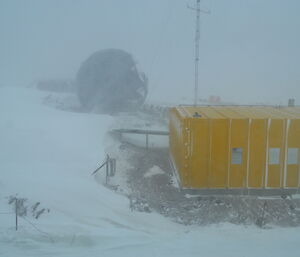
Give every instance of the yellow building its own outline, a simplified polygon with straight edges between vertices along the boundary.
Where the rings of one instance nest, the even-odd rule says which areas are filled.
[[[178,175],[180,183],[182,188],[199,189],[239,189],[243,188],[254,189],[292,189],[299,188],[299,163],[300,133],[300,107],[245,107],[241,106],[187,107],[182,106],[170,109],[170,148],[171,158]]]

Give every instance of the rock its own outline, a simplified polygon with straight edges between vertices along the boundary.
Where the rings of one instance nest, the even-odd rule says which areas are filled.
[[[148,81],[144,73],[138,71],[137,66],[132,56],[128,53],[122,50],[116,49],[105,49],[92,54],[85,62],[83,62],[77,74],[77,78],[76,80],[78,96],[83,107],[87,110],[95,110],[105,113],[113,113],[128,110],[136,109],[142,105],[147,95],[147,85]]]

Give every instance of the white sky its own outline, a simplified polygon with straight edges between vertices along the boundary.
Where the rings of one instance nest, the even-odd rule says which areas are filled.
[[[66,0],[0,0],[0,85],[27,85],[38,79],[49,78],[74,78],[81,63],[95,51],[107,48],[121,48],[131,53],[149,78],[150,97],[164,99],[177,99],[185,96],[191,98],[194,85],[194,43],[195,17],[194,12],[186,8],[187,3],[194,4],[194,0]],[[235,101],[241,103],[286,103],[288,98],[293,97],[300,102],[300,15],[300,1],[296,0],[283,1],[279,0],[201,0],[202,8],[211,10],[211,15],[201,15],[200,68],[200,81],[199,98],[206,98],[212,95],[220,95],[224,101]]]

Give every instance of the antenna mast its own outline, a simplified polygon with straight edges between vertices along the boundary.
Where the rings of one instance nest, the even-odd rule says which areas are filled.
[[[194,84],[195,82],[194,95],[194,105],[196,106],[198,103],[198,95],[199,77],[199,51],[200,33],[200,15],[201,11],[203,13],[210,14],[210,11],[204,11],[200,9],[200,0],[196,0],[196,6],[194,7],[187,6],[188,8],[193,10],[196,11],[196,23],[195,42],[195,79]]]
[[[195,79],[194,84],[195,82],[194,95],[194,105],[196,106],[198,103],[198,95],[199,77],[199,50],[200,32],[200,0],[196,0],[196,23],[195,42]]]

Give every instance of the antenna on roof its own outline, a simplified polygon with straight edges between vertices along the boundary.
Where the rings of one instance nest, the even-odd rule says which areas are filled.
[[[200,0],[196,0],[196,6],[194,7],[187,5],[187,8],[191,9],[195,11],[196,11],[196,22],[195,41],[195,79],[194,84],[195,82],[194,93],[194,105],[196,106],[198,103],[198,95],[199,75],[199,52],[200,32],[200,13],[210,14],[210,11],[201,10],[200,7]]]

